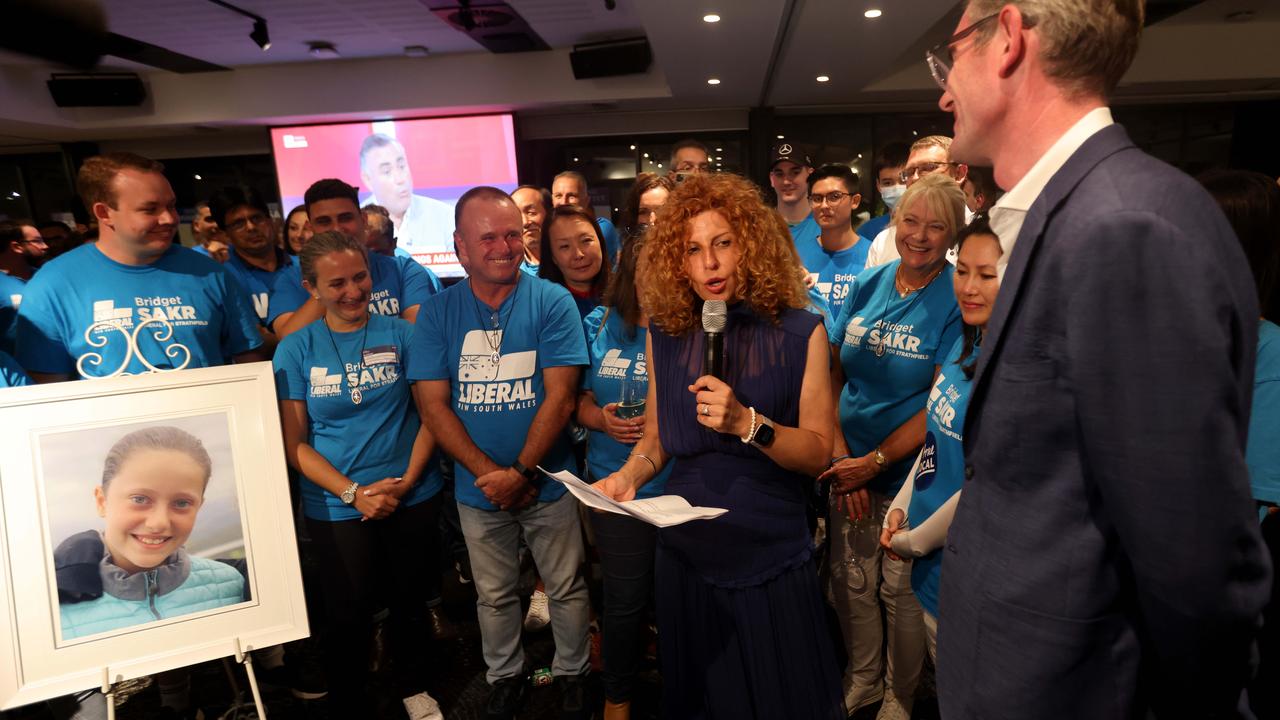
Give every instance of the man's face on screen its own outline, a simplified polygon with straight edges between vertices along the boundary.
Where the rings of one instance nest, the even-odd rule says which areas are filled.
[[[374,194],[377,204],[387,207],[392,216],[402,216],[407,210],[412,199],[413,182],[404,149],[399,143],[392,143],[385,146],[374,148],[366,154],[362,170],[362,179],[365,184]]]

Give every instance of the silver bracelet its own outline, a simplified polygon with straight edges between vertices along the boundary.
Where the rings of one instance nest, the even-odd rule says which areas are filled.
[[[757,413],[754,407],[750,407],[750,427],[748,433],[744,436],[740,437],[741,442],[745,444],[750,444],[754,437],[757,430]]]
[[[632,452],[629,456],[639,458],[649,463],[653,471],[655,476],[658,472],[656,464],[652,459],[645,455],[641,453]]]

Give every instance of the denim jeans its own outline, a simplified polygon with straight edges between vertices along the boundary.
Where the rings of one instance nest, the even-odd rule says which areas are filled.
[[[657,531],[655,527],[628,516],[602,512],[591,512],[591,519],[603,575],[603,630],[602,634],[603,682],[606,697],[612,702],[621,703],[631,700],[633,680],[640,666],[646,614],[653,594],[655,552]]]
[[[519,676],[524,669],[524,657],[521,641],[523,614],[516,587],[519,573],[519,539],[522,531],[545,586],[556,650],[551,672],[558,677],[584,674],[589,669],[589,643],[587,634],[589,617],[588,589],[580,570],[585,558],[582,542],[577,500],[567,494],[560,499],[547,503],[540,502],[516,511],[485,511],[459,503],[458,510],[471,561],[477,596],[477,612],[489,683]]]
[[[839,618],[849,658],[849,666],[844,680],[846,697],[875,698],[883,680],[885,690],[909,715],[925,657],[927,643],[921,608],[911,588],[911,562],[889,559],[878,545],[881,528],[892,498],[871,491],[871,516],[854,522],[832,502],[829,521],[830,545],[829,564],[832,601]],[[885,619],[880,616],[883,602]],[[889,638],[884,642],[886,626]]]

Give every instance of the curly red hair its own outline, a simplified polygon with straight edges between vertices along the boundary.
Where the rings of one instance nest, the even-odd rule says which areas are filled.
[[[757,314],[776,322],[785,309],[806,307],[808,302],[803,269],[787,225],[777,212],[764,204],[759,187],[742,177],[719,173],[694,175],[680,183],[659,211],[654,224],[646,236],[639,270],[644,278],[642,304],[651,321],[669,334],[680,335],[694,328],[696,323],[694,308],[698,301],[686,268],[691,222],[695,216],[708,211],[718,212],[727,222],[741,248],[741,256],[734,274],[736,285],[733,300],[745,302]]]

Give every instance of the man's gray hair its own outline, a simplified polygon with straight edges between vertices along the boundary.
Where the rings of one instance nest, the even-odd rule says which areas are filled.
[[[1041,58],[1048,74],[1072,95],[1096,95],[1106,98],[1111,95],[1136,55],[1144,20],[1144,0],[969,0],[968,15],[971,23],[999,12],[1005,5],[1012,5],[1021,12],[1025,28],[1037,28],[1042,41]],[[993,23],[978,30],[977,43],[986,42],[996,31]]]
[[[361,145],[359,155],[360,166],[362,170],[365,168],[365,162],[367,154],[372,150],[393,145],[402,145],[396,138],[382,133],[374,133],[365,138]]]

